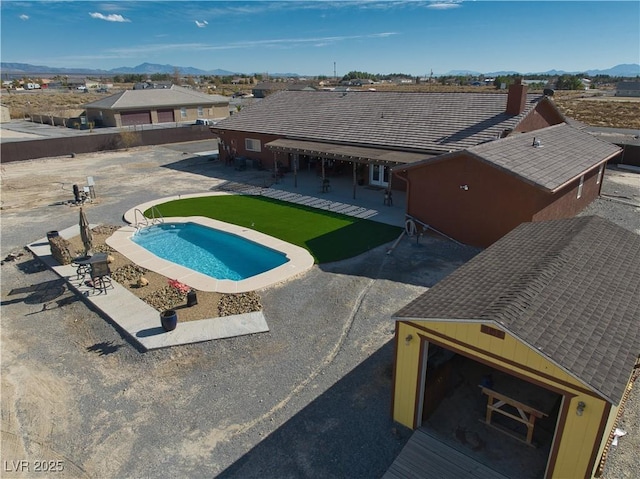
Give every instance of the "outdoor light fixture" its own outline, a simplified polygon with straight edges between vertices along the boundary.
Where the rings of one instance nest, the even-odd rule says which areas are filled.
[[[584,411],[586,407],[586,405],[584,402],[580,401],[577,406],[576,410],[576,414],[579,416],[582,416]]]
[[[463,191],[467,191],[469,190],[469,186],[466,184],[462,185],[460,185],[460,189],[465,190]]]
[[[406,336],[405,340],[405,344],[408,345],[409,345],[409,344],[413,339],[413,338],[412,334],[410,334]]]

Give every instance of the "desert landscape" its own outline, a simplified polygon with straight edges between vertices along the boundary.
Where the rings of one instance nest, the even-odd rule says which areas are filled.
[[[640,98],[624,97],[615,97],[613,88],[608,90],[556,91],[554,95],[554,102],[563,114],[591,126],[618,128],[640,128]],[[34,115],[58,115],[77,116],[83,111],[82,106],[131,87],[128,83],[117,86],[108,93],[64,91],[47,90],[3,93],[1,102],[10,108],[11,118],[22,119]],[[450,92],[480,92],[490,94],[504,92],[493,87],[485,86],[479,87],[435,85],[410,85],[376,84],[375,89],[379,91]],[[219,89],[218,94],[230,95],[239,90],[250,94],[251,89],[247,85],[243,88],[235,85],[229,85]],[[540,90],[531,90],[531,93],[544,93]]]

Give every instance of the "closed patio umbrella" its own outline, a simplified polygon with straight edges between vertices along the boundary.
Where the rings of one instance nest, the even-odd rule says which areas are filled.
[[[79,223],[81,239],[83,243],[85,250],[85,256],[88,256],[90,251],[92,247],[92,240],[93,242],[92,234],[86,215],[81,207],[80,210],[80,214]]]

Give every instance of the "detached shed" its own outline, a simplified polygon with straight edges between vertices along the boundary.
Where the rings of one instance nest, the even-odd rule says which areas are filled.
[[[443,441],[451,441],[508,477],[582,478],[598,476],[613,438],[613,432],[638,369],[640,349],[640,236],[596,216],[523,224],[396,313],[395,356],[392,409],[394,419],[405,426],[438,433]],[[421,464],[428,477],[429,462]]]

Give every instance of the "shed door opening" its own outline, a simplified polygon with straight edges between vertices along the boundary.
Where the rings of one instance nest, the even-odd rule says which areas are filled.
[[[544,477],[556,429],[563,396],[429,342],[423,394],[422,426],[445,443],[474,457],[480,462],[490,462],[495,470],[510,477],[529,478]],[[495,391],[545,413],[544,417],[536,418],[533,430],[533,440],[531,444],[526,443],[528,429],[526,425],[499,413],[492,413],[491,425],[486,424],[488,397],[480,386],[484,386],[486,391]],[[507,403],[504,410],[518,417],[518,410],[511,410]]]

